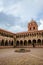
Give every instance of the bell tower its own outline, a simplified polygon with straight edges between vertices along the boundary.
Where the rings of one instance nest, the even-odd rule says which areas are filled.
[[[34,22],[33,18],[30,22],[29,24],[28,22],[28,32],[31,31],[37,31],[38,30],[38,26],[36,22],[35,20]]]

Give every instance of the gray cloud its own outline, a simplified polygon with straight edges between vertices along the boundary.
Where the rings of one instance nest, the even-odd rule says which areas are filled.
[[[19,32],[24,30],[25,32],[27,28],[27,25],[28,21],[26,19],[25,22],[23,22],[25,21],[20,18],[22,17],[11,16],[13,15],[8,15],[2,12],[0,12],[0,28],[4,28],[2,29],[8,30],[14,32]]]
[[[5,13],[1,12],[0,13],[0,24],[8,24],[8,23],[12,25],[13,25],[17,24],[15,23],[19,21],[20,17],[16,17],[11,15],[6,15]]]
[[[22,28],[23,30],[25,29],[26,30],[27,29],[27,26],[30,19],[32,18],[38,22],[38,25],[40,25],[40,23],[39,22],[40,22],[40,19],[42,19],[43,20],[43,0],[0,0],[1,3],[0,3],[0,27],[2,28],[2,27],[8,29],[8,30],[13,30],[14,28],[13,27],[15,27],[16,28],[15,31],[18,31],[21,30],[22,31]],[[17,27],[19,28],[17,29]],[[20,29],[18,30],[18,29]],[[38,21],[39,21],[39,22]],[[41,27],[42,28],[42,27]]]
[[[13,4],[15,4],[22,1],[23,0],[3,0],[2,3],[3,1],[3,6],[6,7],[8,7],[12,5]]]

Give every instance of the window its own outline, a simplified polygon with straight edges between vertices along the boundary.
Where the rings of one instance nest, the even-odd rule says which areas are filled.
[[[31,31],[31,28],[30,29]]]
[[[33,30],[35,30],[35,27],[33,27]]]

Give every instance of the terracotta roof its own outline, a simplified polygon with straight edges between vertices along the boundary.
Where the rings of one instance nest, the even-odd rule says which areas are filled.
[[[0,31],[8,33],[13,34],[15,35],[16,34],[9,31],[2,29],[0,29]]]
[[[19,34],[25,34],[32,33],[43,32],[43,30],[32,31],[20,32],[16,33],[16,34],[5,30],[1,29],[0,30],[0,31],[9,33],[14,35]]]
[[[29,31],[25,32],[21,32],[15,34],[25,34],[32,33],[43,32],[43,30],[39,30],[35,31],[31,31],[27,32]]]

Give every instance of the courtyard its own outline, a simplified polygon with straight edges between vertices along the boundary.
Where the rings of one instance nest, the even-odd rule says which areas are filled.
[[[20,49],[18,48],[8,48],[6,49],[0,49],[0,65],[43,65],[43,48],[24,48],[26,49],[30,49],[32,51],[28,52],[22,53],[15,52],[16,49]]]

